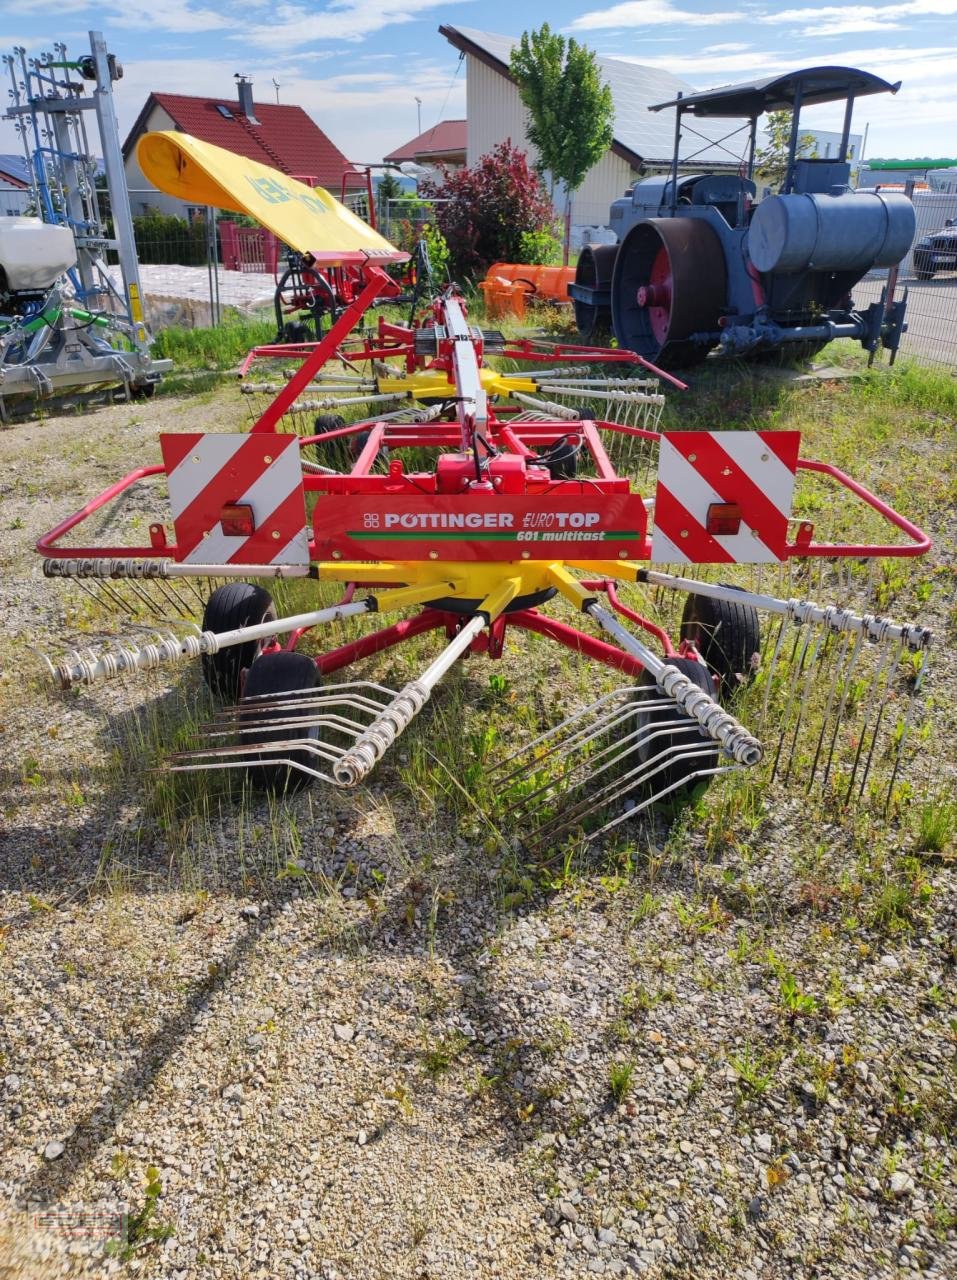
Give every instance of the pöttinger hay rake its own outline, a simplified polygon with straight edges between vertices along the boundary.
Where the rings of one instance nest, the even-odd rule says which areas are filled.
[[[343,788],[360,785],[427,703],[449,669],[468,653],[502,659],[508,629],[535,633],[625,676],[625,682],[488,769],[500,825],[553,843],[571,828],[593,837],[654,803],[693,795],[718,774],[760,766],[787,781],[830,786],[848,799],[861,794],[878,763],[894,785],[931,637],[923,626],[686,575],[758,564],[772,578],[792,563],[921,555],[931,544],[923,531],[829,463],[801,459],[796,431],[656,432],[660,391],[597,384],[588,371],[596,361],[637,362],[631,354],[486,340],[451,287],[412,328],[381,319],[373,331],[350,337],[372,305],[399,292],[389,275],[367,260],[358,271],[361,287],[322,339],[301,349],[299,366],[246,434],[163,434],[161,464],[136,469],[39,540],[46,575],[141,590],[211,577],[223,582],[206,600],[202,627],[98,653],[54,659],[50,668],[64,688],[196,657],[223,711],[206,726],[197,748],[171,757],[170,768],[185,771],[239,769],[278,791],[317,779]],[[65,546],[71,531],[142,481],[166,480],[172,520],[151,525],[149,546]],[[819,542],[809,521],[790,518],[795,481],[812,474],[895,531],[890,542]],[[434,632],[446,641],[420,675],[396,689],[362,678],[330,683],[329,677],[411,638]],[[337,603],[278,618],[266,582],[291,578],[343,584]],[[382,614],[397,619],[319,654],[303,653],[302,637],[337,622]],[[658,451],[657,489],[645,498],[612,457],[615,443]],[[337,408],[354,413],[361,393],[372,396],[372,414],[301,435],[280,430],[285,415]],[[616,422],[561,408],[596,391],[642,419]],[[505,358],[539,365],[531,375],[493,372],[487,365],[490,344]],[[575,627],[548,608],[553,602],[572,607],[588,628]],[[619,597],[628,585],[643,589],[644,613]],[[666,599],[683,604],[680,622],[668,630]],[[760,729],[777,724],[777,741],[762,742]],[[759,614],[776,623],[762,641]],[[909,681],[900,676],[900,658],[910,655]],[[329,452],[339,441],[353,444],[339,458]],[[400,406],[382,415],[383,395]]]

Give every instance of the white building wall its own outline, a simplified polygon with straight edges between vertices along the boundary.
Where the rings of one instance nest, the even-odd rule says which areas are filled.
[[[124,166],[131,207],[133,216],[139,216],[151,210],[183,218],[187,217],[187,206],[184,202],[159,191],[147,180],[136,159],[135,145]],[[159,104],[154,104],[147,118],[144,132],[163,131],[172,131],[176,129],[175,122]]]
[[[472,55],[467,60],[467,97],[468,145],[467,162],[470,167],[502,141],[510,139],[513,145],[527,152],[533,165],[539,153],[528,141],[525,130],[526,113],[516,87],[504,76]],[[573,199],[573,242],[581,242],[581,228],[608,226],[610,203],[620,197],[638,176],[625,160],[609,150],[589,172]],[[564,196],[558,188],[555,194],[556,213],[564,212]]]
[[[0,216],[8,217],[24,216],[33,203],[33,194],[31,189],[15,187],[0,180]]]
[[[467,57],[467,115],[468,125],[467,156],[470,167],[502,141],[510,139],[513,145],[528,152],[531,164],[537,159],[537,152],[528,142],[525,132],[525,111],[515,87],[508,79],[473,56]]]

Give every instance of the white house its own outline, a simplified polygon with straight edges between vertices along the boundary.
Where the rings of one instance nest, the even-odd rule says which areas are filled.
[[[574,198],[572,219],[576,229],[607,226],[610,206],[644,171],[666,168],[671,162],[674,144],[675,113],[671,110],[654,113],[648,107],[674,99],[678,92],[692,92],[692,86],[665,71],[623,58],[597,57],[601,76],[611,89],[615,108],[614,136],[610,149],[589,172]],[[519,39],[464,27],[440,26],[439,31],[465,56],[467,79],[467,162],[470,166],[507,138],[534,158],[536,154],[525,133],[526,112],[509,72],[510,55]],[[718,144],[735,126],[724,120],[686,120],[679,153],[685,167],[694,164],[737,171],[747,139],[747,130],[737,134],[724,146]]]

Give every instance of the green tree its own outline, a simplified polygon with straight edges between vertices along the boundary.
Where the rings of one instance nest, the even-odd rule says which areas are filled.
[[[392,212],[390,202],[397,200],[405,193],[403,187],[397,176],[387,171],[378,181],[376,188],[377,217],[380,225],[386,235],[390,234],[388,230]]]
[[[595,55],[574,40],[552,32],[546,22],[538,31],[523,33],[519,46],[511,53],[510,70],[529,117],[527,136],[539,153],[539,168],[564,184],[566,195],[564,259],[567,264],[572,195],[581,185],[588,171],[606,152],[613,138],[614,107],[610,87],[602,82]]]
[[[782,183],[786,175],[791,127],[792,112],[788,108],[769,113],[764,129],[768,137],[768,145],[757,150],[755,157],[756,172],[771,185],[777,186]],[[814,134],[799,134],[796,156],[813,159],[816,155]]]

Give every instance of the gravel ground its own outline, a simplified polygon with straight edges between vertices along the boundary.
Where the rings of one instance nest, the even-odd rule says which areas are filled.
[[[108,408],[0,431],[0,597],[11,637],[0,673],[0,716],[8,751],[0,816],[0,1200],[43,1220],[0,1213],[0,1278],[139,1273],[151,1277],[320,1277],[324,1280],[626,1276],[709,1278],[954,1276],[957,1272],[957,1173],[954,1166],[957,923],[954,864],[946,851],[917,860],[905,817],[881,827],[864,817],[839,824],[802,797],[774,791],[756,813],[730,814],[720,839],[699,826],[645,829],[636,844],[540,876],[479,843],[386,772],[358,796],[315,789],[276,805],[219,791],[164,790],[135,757],[158,717],[175,726],[199,695],[195,672],[97,688],[64,699],[44,691],[30,645],[57,638],[64,594],[42,578],[28,549],[37,535],[118,473],[118,462],[153,461],[157,427],[228,427],[242,411],[233,387],[208,397]],[[67,630],[82,636],[92,625],[70,596]],[[947,599],[929,603],[932,620],[945,627]],[[153,509],[146,499],[127,513],[144,521]]]

